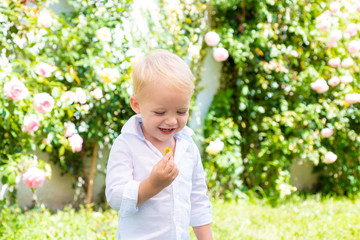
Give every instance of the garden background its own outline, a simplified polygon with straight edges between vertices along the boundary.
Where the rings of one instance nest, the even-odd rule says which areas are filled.
[[[26,209],[39,202],[54,210],[69,204],[76,207],[95,201],[94,206],[104,205],[104,180],[108,150],[125,122],[132,114],[128,100],[132,92],[130,74],[132,64],[137,58],[153,49],[164,48],[172,51],[187,61],[196,78],[196,89],[192,104],[190,124],[197,131],[196,140],[202,150],[203,162],[208,178],[209,196],[215,199],[247,199],[253,195],[274,202],[281,202],[300,192],[320,193],[324,196],[344,196],[356,199],[360,190],[359,119],[360,86],[359,63],[360,42],[359,37],[360,1],[333,1],[243,1],[239,0],[183,1],[89,1],[74,0],[62,1],[4,1],[0,4],[0,103],[0,166],[1,186],[0,199],[2,207],[18,203]]]

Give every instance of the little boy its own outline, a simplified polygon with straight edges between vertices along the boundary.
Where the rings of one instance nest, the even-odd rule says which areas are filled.
[[[130,99],[130,104],[136,115],[130,118],[123,127],[120,135],[114,142],[110,154],[107,167],[106,186],[106,196],[110,206],[119,211],[118,227],[115,240],[135,240],[139,239],[176,240],[190,239],[189,234],[189,226],[193,227],[195,234],[199,240],[207,240],[212,239],[210,224],[212,220],[212,207],[206,194],[207,190],[204,171],[198,149],[191,137],[193,131],[186,126],[190,102],[194,89],[193,76],[187,64],[177,56],[165,50],[157,50],[135,63],[132,73],[134,95]],[[165,153],[165,149],[173,150],[169,153]]]

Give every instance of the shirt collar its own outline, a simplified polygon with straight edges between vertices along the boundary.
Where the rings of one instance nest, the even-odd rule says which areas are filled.
[[[142,139],[145,139],[143,133],[141,129],[141,122],[142,124],[141,114],[137,114],[133,116],[124,124],[124,126],[122,128],[121,133],[125,133],[134,135]],[[181,138],[187,140],[191,142],[192,141],[192,137],[191,137],[194,133],[194,131],[190,128],[186,126],[174,136],[177,138]]]

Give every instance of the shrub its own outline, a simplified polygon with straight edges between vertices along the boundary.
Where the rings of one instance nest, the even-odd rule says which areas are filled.
[[[94,144],[98,143],[102,147],[110,143],[117,135],[123,123],[131,114],[128,102],[130,84],[128,74],[131,64],[132,55],[122,21],[129,9],[129,1],[112,1],[106,4],[107,1],[68,1],[75,7],[71,13],[57,15],[44,5],[45,1],[35,1],[31,4],[21,1],[1,1],[1,31],[0,36],[2,65],[0,82],[2,87],[1,95],[0,142],[0,171],[3,183],[14,184],[15,176],[23,172],[29,167],[40,165],[36,157],[31,155],[37,150],[48,151],[51,155],[51,160],[62,168],[64,172],[72,172],[75,177],[82,175],[82,156],[93,149]],[[20,99],[10,94],[25,92]]]
[[[230,57],[224,63],[220,89],[216,95],[205,123],[204,132],[207,144],[216,139],[223,141],[225,148],[214,156],[205,151],[207,167],[211,169],[209,176],[211,185],[224,192],[225,196],[237,196],[236,189],[245,190],[252,189],[271,197],[286,196],[295,189],[290,185],[290,165],[295,161],[311,160],[316,166],[315,170],[321,174],[320,188],[321,192],[351,195],[359,191],[360,170],[358,167],[360,159],[358,151],[360,138],[359,119],[359,76],[358,72],[359,54],[359,39],[356,33],[360,18],[358,3],[350,1],[248,1],[236,0],[230,1],[214,0],[208,3],[212,29],[220,35],[220,42],[218,46],[228,50]],[[327,127],[334,132],[332,136],[321,135],[321,131]],[[337,158],[334,163],[335,154]]]
[[[133,1],[127,0],[106,1],[74,0],[67,1],[72,7],[72,11],[56,15],[48,6],[49,2],[44,0],[24,1],[11,1],[5,0],[0,3],[0,116],[0,174],[3,183],[13,192],[16,180],[29,168],[36,167],[44,170],[49,177],[51,171],[49,163],[37,158],[36,152],[45,151],[51,155],[51,161],[59,165],[64,172],[70,172],[76,180],[80,180],[77,185],[82,185],[87,178],[83,168],[84,157],[97,150],[96,145],[100,147],[110,146],[119,133],[125,121],[133,114],[128,101],[132,91],[129,75],[132,63],[140,52],[146,53],[152,49],[161,48],[169,49],[187,61],[194,72],[198,77],[201,62],[200,51],[202,30],[205,26],[203,16],[205,4],[200,2],[188,3],[183,2],[176,6],[165,1],[160,2],[158,19],[148,18],[147,24],[150,31],[141,33],[141,29],[129,29],[130,9]]]

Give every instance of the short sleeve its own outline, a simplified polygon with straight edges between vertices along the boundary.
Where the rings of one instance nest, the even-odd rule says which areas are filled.
[[[133,169],[132,154],[124,138],[120,135],[115,141],[111,149],[108,161],[106,177],[106,189],[105,191],[107,200],[110,206],[119,212],[121,216],[130,216],[138,211],[137,205],[138,199],[138,193],[140,182],[133,180]]]
[[[194,153],[195,151],[197,161],[194,169],[192,179],[193,185],[191,195],[191,207],[190,226],[200,226],[208,224],[212,222],[212,206],[209,199],[207,195],[207,190],[205,173],[203,167],[201,160],[199,151],[195,143],[193,143]]]

